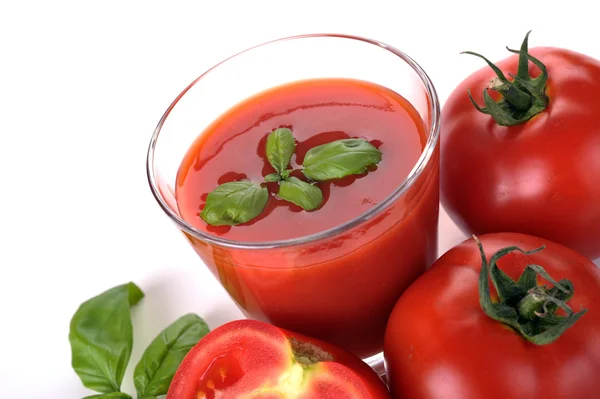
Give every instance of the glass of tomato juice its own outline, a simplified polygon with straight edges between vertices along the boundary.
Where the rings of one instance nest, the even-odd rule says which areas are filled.
[[[439,105],[434,86],[422,68],[409,56],[391,46],[365,38],[333,34],[314,34],[276,40],[248,49],[216,65],[185,88],[164,113],[152,137],[147,157],[147,171],[152,194],[246,316],[337,344],[364,358],[381,352],[387,319],[400,295],[435,260],[437,253],[439,138]],[[318,184],[325,200],[317,210],[307,211],[277,197],[277,182],[266,183],[262,179],[274,170],[266,159],[264,147],[268,133],[283,126],[292,129],[297,148],[289,164],[297,175],[308,149],[330,141],[352,137],[363,137],[381,151],[381,162],[364,173]],[[250,222],[233,226],[210,226],[199,215],[209,192],[219,184],[242,179],[257,181],[269,189],[269,200],[262,214]]]

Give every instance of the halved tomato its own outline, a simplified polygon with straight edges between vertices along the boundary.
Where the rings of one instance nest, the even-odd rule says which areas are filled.
[[[391,398],[388,390],[373,370],[356,356],[327,343],[276,327],[263,322],[251,320],[241,320],[231,322],[217,328],[203,338],[186,356],[171,383],[167,399],[321,399],[340,399],[345,398],[368,399]]]

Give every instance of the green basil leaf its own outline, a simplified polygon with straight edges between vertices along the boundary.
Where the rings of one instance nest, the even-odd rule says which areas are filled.
[[[134,381],[139,399],[151,396],[165,395],[174,376],[180,364],[191,348],[195,346],[209,331],[207,324],[198,316],[194,314],[186,314],[167,327],[155,338],[145,351],[134,372]]]
[[[287,167],[290,162],[291,158],[296,146],[294,138],[291,130],[287,128],[278,128],[268,135],[266,145],[266,154],[269,162],[280,175]]]
[[[85,387],[101,393],[118,393],[122,382],[126,367],[130,358],[133,340],[130,307],[138,303],[144,296],[143,292],[133,283],[127,283],[113,288],[81,304],[71,320],[69,336],[72,355],[72,366]]]
[[[131,399],[133,398],[129,395],[125,393],[119,392],[111,392],[113,393],[98,394],[84,397],[83,399]]]
[[[271,173],[264,177],[264,181],[267,182],[277,182],[281,180],[281,176],[277,173]]]
[[[323,202],[323,196],[321,190],[316,186],[303,181],[295,177],[291,177],[280,182],[280,187],[278,195],[281,198],[297,205],[308,211],[315,209]]]
[[[375,147],[367,141],[363,139],[344,139],[339,140],[312,148],[308,151],[304,159],[303,168],[303,172],[306,177],[311,180],[322,181],[341,178],[351,175],[364,173],[368,166],[376,164],[381,161],[381,152]]]
[[[203,220],[209,224],[216,226],[227,225],[235,225],[244,223],[258,216],[264,208],[268,200],[268,190],[255,184],[248,180],[231,182],[220,185],[208,195],[205,206],[200,215]]]

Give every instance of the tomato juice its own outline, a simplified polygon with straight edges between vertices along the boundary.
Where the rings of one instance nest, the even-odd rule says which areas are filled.
[[[435,260],[437,243],[438,201],[438,149],[436,145],[431,158],[402,194],[380,211],[346,228],[339,227],[360,217],[391,196],[412,172],[428,141],[426,127],[418,113],[408,101],[394,91],[372,83],[347,79],[316,79],[291,83],[265,91],[235,106],[204,131],[190,147],[179,168],[176,187],[177,207],[182,218],[193,227],[213,236],[246,244],[227,246],[206,242],[185,233],[203,260],[248,317],[266,320],[278,326],[335,343],[363,357],[378,353],[382,348],[385,325],[392,308],[403,291]],[[289,165],[295,170],[291,175],[306,180],[301,172],[304,156],[310,148],[344,138],[365,138],[382,152],[382,160],[366,173],[317,184],[323,193],[324,201],[317,210],[307,211],[276,196],[278,183],[261,183],[270,190],[268,202],[260,216],[244,224],[233,226],[211,226],[199,217],[208,194],[220,184],[243,179],[262,182],[265,176],[275,171],[268,161],[265,152],[266,136],[279,127],[291,128],[296,142],[296,150]],[[264,243],[287,239],[286,243],[253,247],[252,243]]]

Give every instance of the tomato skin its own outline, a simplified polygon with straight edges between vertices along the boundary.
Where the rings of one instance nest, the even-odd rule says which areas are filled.
[[[540,238],[514,233],[495,233],[479,237],[488,257],[501,248],[516,245],[525,250],[533,249],[545,244],[547,249],[529,256],[514,252],[502,258],[498,263],[500,269],[514,279],[518,278],[529,262],[542,265],[554,279],[569,278],[574,284],[574,296],[568,303],[575,312],[585,307],[589,311],[556,341],[543,347],[531,344],[512,329],[487,317],[480,308],[477,288],[481,261],[478,248],[471,238],[448,251],[406,291],[395,307],[389,320],[385,336],[384,351],[391,390],[394,397],[415,399],[436,398],[450,399],[539,398],[596,398],[600,384],[600,270],[585,257],[561,245]]]
[[[287,394],[299,399],[335,399],[339,398],[366,399],[389,399],[390,395],[384,384],[370,367],[356,356],[325,342],[282,329],[261,321],[249,320],[239,320],[222,325],[208,334],[188,353],[174,376],[166,399],[198,399],[200,390],[206,394],[207,399],[237,399],[241,398],[258,399],[288,398]],[[303,370],[304,378],[302,385],[279,389],[279,380],[290,373],[294,364],[294,356],[290,340],[294,340],[302,345],[311,345],[331,355],[331,360],[314,363]]]
[[[483,91],[495,74],[486,66],[467,77],[450,95],[443,108],[441,123],[441,202],[453,221],[467,234],[477,234],[510,231],[543,237],[567,246],[593,259],[600,256],[600,166],[600,125],[598,114],[600,107],[600,62],[584,55],[558,48],[534,48],[529,51],[547,66],[549,77],[546,92],[550,100],[548,108],[523,124],[507,127],[498,125],[491,116],[478,112],[469,100],[466,90],[470,89],[476,102],[483,106]],[[495,64],[506,74],[516,74],[518,57],[514,55]],[[530,74],[534,76],[540,73],[530,62]]]

